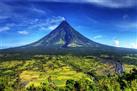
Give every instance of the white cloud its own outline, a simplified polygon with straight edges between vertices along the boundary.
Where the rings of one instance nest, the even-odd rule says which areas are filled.
[[[124,14],[123,16],[123,20],[125,20],[130,16],[128,14]]]
[[[122,22],[118,24],[115,25],[116,27],[121,28],[123,28],[120,30],[125,31],[137,30],[137,22],[136,21],[134,22]]]
[[[118,40],[114,40],[114,44],[116,47],[120,47],[120,41]]]
[[[47,21],[48,25],[48,29],[51,30],[55,29],[59,24],[60,23],[65,20],[65,18],[61,16],[57,16],[56,18],[55,16],[53,17]]]
[[[131,43],[131,48],[133,48],[137,49],[137,43]]]
[[[100,6],[112,8],[127,8],[137,6],[137,1],[135,0],[28,0],[31,1],[38,1],[53,2],[61,2],[76,3],[89,3],[94,4]]]
[[[98,21],[92,18],[87,16],[87,19],[92,22],[94,23],[98,23]]]
[[[76,3],[89,3],[100,6],[112,8],[128,8],[137,6],[137,0],[25,0],[28,1],[34,1],[38,2],[42,1],[49,2],[61,2]],[[5,1],[12,1],[10,0],[2,0]],[[14,1],[20,1],[18,0],[11,0]]]
[[[43,31],[50,31],[54,29],[64,20],[65,20],[65,18],[61,16],[53,16],[53,17],[45,19],[46,20],[35,19],[31,22],[30,20],[31,25],[25,28],[25,30],[30,31],[34,30]],[[23,24],[24,24],[24,23],[23,22]],[[25,22],[25,24],[26,24],[26,23]]]
[[[55,29],[58,25],[52,25],[48,26],[48,29],[51,30]]]
[[[101,35],[94,36],[94,39],[99,39],[103,37],[102,35]]]
[[[0,19],[6,19],[10,17],[7,16],[0,16]]]
[[[0,27],[0,32],[2,32],[10,30],[10,27],[6,26],[4,27]]]
[[[137,49],[137,42],[132,43],[134,42],[130,43],[127,43],[125,47],[130,48]]]
[[[23,30],[25,31],[17,31],[19,34],[24,35],[28,35],[29,33],[30,32]]]
[[[31,8],[31,10],[36,12],[39,13],[43,13],[43,14],[47,12],[41,9],[35,8]]]
[[[65,18],[61,16],[54,16],[51,18],[47,19],[47,22],[50,23],[57,23],[62,21],[66,19]]]
[[[136,6],[137,4],[136,0],[87,0],[85,1],[89,2],[99,5],[106,7],[115,8],[126,8]]]
[[[58,17],[53,16],[53,17],[47,20],[47,26],[49,30],[52,30],[56,28],[59,24],[61,22],[65,20],[65,18],[61,16],[56,16]]]
[[[125,27],[130,28],[136,28],[137,30],[137,22],[135,23],[131,23],[127,25],[125,25]]]
[[[5,3],[1,2],[0,3],[0,19],[5,19],[10,17],[14,14],[12,8],[13,7]]]

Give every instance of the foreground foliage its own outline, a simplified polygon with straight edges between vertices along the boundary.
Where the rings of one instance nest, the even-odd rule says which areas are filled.
[[[80,56],[64,55],[66,56],[58,55],[59,56],[51,55],[36,55],[30,59],[24,60],[19,60],[1,61],[0,64],[0,91],[137,91],[137,69],[136,71],[137,66],[135,65],[129,64],[124,64],[125,70],[124,74],[118,75],[115,71],[115,67],[113,64],[109,63],[103,63],[97,58],[93,56]],[[124,60],[126,60],[126,57],[124,57]],[[129,56],[128,59],[129,61]]]

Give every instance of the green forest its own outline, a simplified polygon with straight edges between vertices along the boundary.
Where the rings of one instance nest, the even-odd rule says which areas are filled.
[[[124,72],[120,74],[116,72],[115,62],[109,62],[101,61],[101,57],[100,59],[94,56],[84,56],[64,55],[36,55],[26,59],[11,59],[1,60],[0,65],[0,91],[137,91],[137,56],[135,55],[127,55],[122,57],[121,60],[122,64],[124,68]],[[107,57],[105,56],[103,55],[103,57]]]

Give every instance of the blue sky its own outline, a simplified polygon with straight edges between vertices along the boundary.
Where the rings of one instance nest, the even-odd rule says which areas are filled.
[[[5,48],[13,47],[28,44],[40,39],[41,38],[46,35],[59,25],[61,21],[66,20],[79,32],[85,36],[92,40],[100,43],[114,46],[119,47],[133,48],[137,48],[137,1],[135,0],[22,0],[24,1],[18,0],[13,0],[12,2],[9,0],[1,0],[0,3],[0,49]]]

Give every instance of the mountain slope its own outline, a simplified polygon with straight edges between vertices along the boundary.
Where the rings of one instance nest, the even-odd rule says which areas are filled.
[[[113,53],[117,54],[126,53],[137,53],[137,50],[125,48],[119,48],[105,45],[97,43],[91,40],[90,40],[82,35],[70,26],[67,22],[68,21],[63,21],[59,26],[50,33],[41,39],[35,42],[24,46],[12,48],[6,49],[0,51],[1,53],[5,52],[16,53],[16,52],[21,53],[33,53],[38,54],[38,53],[55,54],[69,53],[78,54],[86,54],[107,53]]]
[[[98,46],[98,44],[88,39],[82,35],[78,32],[73,29],[66,21],[63,21],[59,26],[48,35],[36,42],[31,44],[32,45],[28,45],[31,46],[40,47],[38,46],[43,47],[65,47],[63,48],[70,47],[87,47],[94,46]]]

